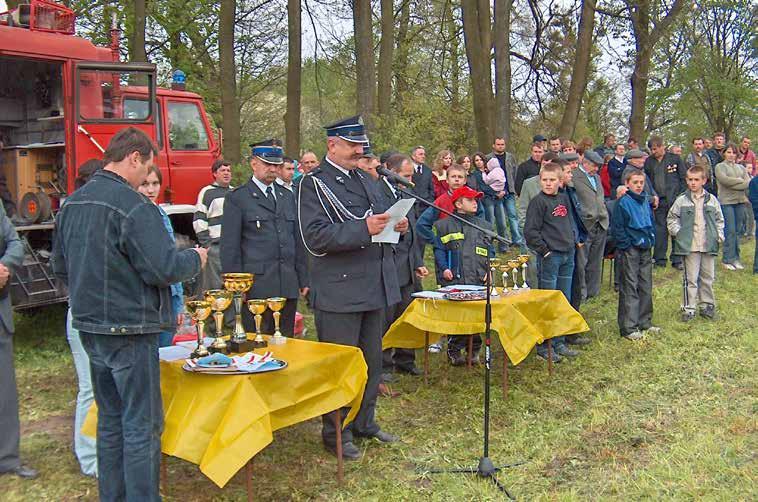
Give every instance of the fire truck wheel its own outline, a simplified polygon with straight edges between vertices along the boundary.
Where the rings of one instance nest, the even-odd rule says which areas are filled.
[[[28,192],[23,195],[19,208],[20,215],[27,224],[33,224],[47,220],[51,215],[51,201],[48,195],[43,192]]]

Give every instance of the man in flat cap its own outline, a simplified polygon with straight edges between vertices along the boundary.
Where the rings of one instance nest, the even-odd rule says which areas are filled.
[[[396,437],[381,430],[374,418],[375,407],[382,368],[381,344],[385,308],[401,301],[398,280],[391,245],[372,243],[372,236],[379,234],[389,221],[385,199],[378,194],[377,183],[357,167],[368,141],[360,115],[326,126],[327,140],[327,153],[320,165],[303,178],[299,190],[298,217],[303,240],[310,257],[310,285],[317,332],[320,341],[360,347],[368,366],[368,379],[360,409],[354,421],[342,433],[342,449],[345,459],[359,459],[360,451],[353,443],[353,438],[368,437],[384,442],[397,441]],[[326,449],[336,452],[336,432],[330,415],[324,415],[322,436]],[[394,229],[402,233],[408,231],[408,221],[404,218]],[[341,419],[346,415],[342,409]]]
[[[282,335],[293,337],[298,295],[307,293],[305,259],[296,222],[295,198],[292,192],[276,182],[279,167],[283,162],[283,152],[279,140],[267,140],[252,145],[250,164],[253,174],[247,183],[229,192],[225,199],[221,235],[221,264],[223,273],[244,272],[254,274],[254,284],[247,294],[247,299],[264,299],[272,297],[285,297],[287,301],[281,313],[280,328]],[[268,309],[263,315],[262,332],[274,333],[273,313]],[[246,331],[254,331],[252,316],[247,309],[243,309],[243,320]]]

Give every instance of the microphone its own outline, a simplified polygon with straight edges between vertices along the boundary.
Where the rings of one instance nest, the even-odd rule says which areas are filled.
[[[376,172],[386,177],[390,181],[396,184],[402,185],[408,188],[414,188],[415,184],[412,182],[390,170],[380,165],[376,167]]]

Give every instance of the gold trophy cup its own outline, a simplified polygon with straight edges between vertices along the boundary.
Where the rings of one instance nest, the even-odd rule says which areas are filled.
[[[508,283],[508,279],[509,273],[511,269],[508,264],[501,264],[498,271],[502,272],[503,290],[503,294],[506,295],[510,293],[507,287]]]
[[[207,356],[209,353],[208,349],[203,344],[203,338],[205,321],[211,313],[211,303],[204,300],[191,300],[186,302],[186,308],[192,319],[196,320],[197,336],[197,348],[191,353],[191,358],[195,359]]]
[[[273,312],[273,316],[275,327],[275,332],[271,340],[272,345],[286,344],[287,340],[280,332],[280,320],[281,314],[280,312],[284,307],[286,303],[286,298],[280,297],[274,297],[266,299],[268,308]]]
[[[494,276],[496,271],[500,268],[501,264],[501,259],[497,258],[490,259],[491,275],[490,279],[491,285],[491,291],[490,296],[500,296],[495,285]]]
[[[255,348],[265,347],[268,346],[268,342],[262,337],[261,330],[262,315],[267,309],[267,300],[263,299],[252,299],[247,301],[247,305],[250,312],[254,315],[256,334],[254,341],[253,341]]]
[[[222,332],[224,316],[224,311],[231,305],[233,298],[233,293],[227,290],[209,290],[205,292],[205,298],[211,305],[211,309],[214,311],[213,316],[216,326],[216,335],[209,349],[211,353],[219,352],[226,353],[229,345],[222,338],[223,334]]]
[[[519,260],[508,260],[508,264],[511,269],[512,273],[513,282],[514,282],[513,290],[517,290],[521,289],[517,283],[518,277],[518,270],[521,264]]]
[[[527,271],[528,263],[531,257],[529,254],[521,254],[516,257],[521,264],[522,272],[522,282],[523,280],[522,288],[527,289],[531,288],[527,283]]]
[[[254,278],[253,274],[247,273],[224,273],[222,277],[225,289],[233,293],[233,302],[235,310],[235,325],[234,332],[230,339],[230,343],[231,351],[237,353],[250,352],[254,347],[252,341],[248,339],[243,327],[241,318],[242,310],[242,295],[250,289],[254,282]]]

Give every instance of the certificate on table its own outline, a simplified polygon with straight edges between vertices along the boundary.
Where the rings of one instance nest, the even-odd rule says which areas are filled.
[[[394,228],[401,219],[406,216],[415,203],[415,199],[400,199],[385,212],[390,215],[390,219],[384,230],[379,234],[372,236],[372,242],[377,243],[381,243],[398,244],[400,233],[394,230]]]

